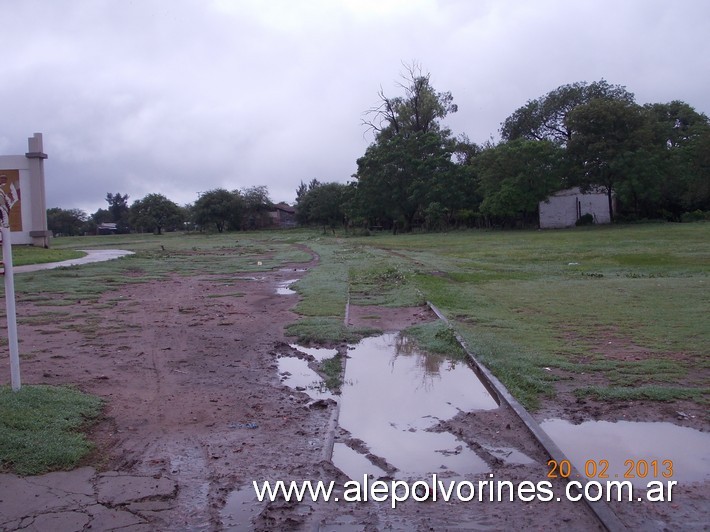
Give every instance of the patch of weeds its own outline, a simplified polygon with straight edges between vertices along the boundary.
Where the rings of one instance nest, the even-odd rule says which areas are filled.
[[[371,328],[357,328],[345,326],[341,320],[337,318],[306,318],[285,327],[287,335],[296,337],[297,342],[302,343],[307,343],[322,344],[343,342],[350,343],[358,343],[363,337],[372,336],[382,333],[379,329]]]
[[[20,475],[34,475],[54,470],[71,469],[91,450],[91,444],[79,430],[89,422],[99,415],[102,405],[102,400],[67,387],[37,386],[24,386],[19,392],[14,392],[6,385],[0,388],[0,470],[13,472]]]
[[[343,369],[342,358],[339,354],[329,358],[322,360],[319,365],[319,371],[325,376],[324,381],[325,385],[331,392],[338,392],[342,384],[342,377]]]
[[[55,323],[62,318],[70,314],[67,312],[55,311],[57,312],[46,312],[41,314],[30,316],[21,316],[17,318],[18,323],[33,326],[50,325]]]
[[[371,256],[367,262],[376,264],[363,267],[362,263],[351,266],[349,270],[349,289],[352,302],[359,305],[408,306],[417,306],[423,304],[423,299],[415,284],[410,281],[410,274],[397,264],[393,265],[387,262],[390,257],[383,257]]]
[[[77,299],[48,299],[37,302],[37,305],[46,306],[58,306],[56,307],[65,306],[72,306],[77,303]]]
[[[577,389],[574,393],[578,397],[583,397],[590,396],[598,400],[611,401],[646,400],[661,402],[668,402],[682,399],[699,401],[710,392],[710,388],[700,389],[695,389],[684,387],[669,387],[653,385],[635,387],[614,387],[594,386]]]
[[[216,294],[210,294],[206,296],[206,298],[215,299],[213,298],[234,297],[243,297],[245,294],[242,292],[230,292],[232,293]]]
[[[457,339],[454,329],[442,322],[431,322],[412,326],[404,330],[403,334],[414,341],[420,349],[427,352],[445,355],[455,359],[467,359],[467,355]]]

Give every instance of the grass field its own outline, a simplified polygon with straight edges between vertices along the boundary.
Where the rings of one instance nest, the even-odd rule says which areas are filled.
[[[342,325],[346,303],[409,306],[431,301],[443,312],[476,353],[526,406],[535,408],[542,396],[552,396],[554,378],[547,367],[571,373],[594,372],[603,384],[578,388],[575,393],[606,399],[641,398],[660,400],[686,398],[707,404],[710,340],[710,302],[708,287],[710,267],[710,223],[594,227],[555,231],[477,231],[361,237],[322,235],[320,231],[296,230],[252,233],[140,235],[62,238],[53,240],[53,250],[116,248],[133,250],[137,254],[114,261],[16,276],[17,299],[59,307],[97,299],[99,294],[126,284],[159,280],[170,275],[227,274],[274,269],[285,263],[308,261],[310,255],[290,244],[303,243],[320,255],[322,263],[295,286],[302,298],[296,309],[303,318],[288,328],[290,333],[308,341],[352,341],[373,331],[348,329]]]

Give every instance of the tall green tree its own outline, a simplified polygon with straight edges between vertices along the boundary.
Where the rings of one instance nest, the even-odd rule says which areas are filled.
[[[306,191],[301,193],[297,198],[297,219],[301,225],[322,225],[324,234],[327,228],[334,229],[345,224],[345,205],[349,186],[335,182],[323,183],[313,180],[308,186]]]
[[[380,104],[369,110],[367,119],[363,122],[374,134],[375,140],[357,162],[355,193],[351,206],[356,217],[367,219],[369,224],[410,230],[418,217],[422,218],[428,204],[437,201],[432,194],[443,189],[436,182],[450,178],[456,167],[452,159],[455,146],[450,130],[442,125],[441,120],[450,113],[456,112],[457,108],[450,93],[435,91],[430,82],[430,74],[424,74],[418,65],[408,66],[400,86],[404,91],[404,95],[392,98],[385,96],[384,91],[379,92]]]
[[[194,222],[204,229],[213,225],[220,234],[228,228],[235,229],[241,229],[241,221],[244,211],[244,206],[242,198],[238,193],[232,192],[222,188],[218,188],[202,193],[193,205],[193,210]]]
[[[242,226],[249,229],[259,229],[267,226],[270,222],[268,214],[273,207],[273,203],[270,198],[267,186],[262,185],[260,186],[247,187],[236,193],[241,197],[243,206],[243,222]]]
[[[593,83],[579,82],[561,86],[545,95],[534,100],[530,100],[522,107],[518,109],[502,123],[501,136],[504,141],[509,141],[521,138],[531,140],[547,140],[565,147],[573,134],[568,121],[569,114],[577,107],[598,99],[611,100],[629,103],[634,103],[634,95],[626,90],[623,86],[610,84],[603,79]]]
[[[664,104],[648,104],[644,107],[649,148],[657,176],[654,185],[656,202],[649,207],[649,214],[658,216],[664,213],[678,220],[683,212],[697,210],[710,210],[710,174],[707,163],[703,164],[703,158],[709,158],[708,141],[710,134],[710,121],[706,115],[698,112],[688,104],[680,101],[674,101]]]
[[[477,174],[479,191],[483,199],[479,209],[489,220],[493,218],[505,223],[521,222],[525,226],[537,221],[538,203],[563,186],[563,170],[564,150],[551,141],[518,139],[510,142],[487,147],[477,157],[474,163]]]
[[[108,211],[111,216],[110,222],[117,224],[117,229],[119,233],[126,233],[130,231],[129,218],[129,207],[128,202],[129,196],[126,194],[122,195],[119,193],[107,193],[105,199],[108,204]]]
[[[184,220],[184,214],[179,206],[161,194],[147,194],[143,199],[134,201],[130,208],[130,220],[131,224],[134,229],[152,231],[160,235],[164,229],[170,229],[174,230],[182,227]]]
[[[610,217],[614,220],[613,195],[616,190],[630,185],[633,177],[639,178],[647,175],[644,154],[647,141],[644,137],[644,115],[640,106],[623,100],[605,99],[593,99],[589,103],[578,106],[568,114],[567,121],[571,134],[567,148],[568,155],[578,168],[574,180],[585,189],[600,185],[606,192]]]
[[[52,231],[54,235],[71,236],[81,235],[87,230],[86,225],[88,219],[87,215],[84,211],[77,209],[63,209],[56,207],[47,209],[47,221],[48,229]]]

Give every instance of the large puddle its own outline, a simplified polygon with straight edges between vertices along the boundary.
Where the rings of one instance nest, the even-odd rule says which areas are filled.
[[[345,380],[342,390],[339,424],[354,437],[365,442],[371,452],[399,470],[395,475],[399,478],[419,478],[428,473],[444,473],[462,475],[489,471],[489,466],[463,442],[450,433],[426,431],[439,421],[449,419],[463,411],[494,409],[499,406],[467,363],[421,353],[404,337],[397,334],[387,334],[377,337],[364,339],[348,352]],[[358,466],[357,461],[362,461],[362,455],[354,458],[352,453],[336,446],[333,463],[349,475],[359,477],[372,472],[372,468]]]
[[[581,474],[585,474],[595,480],[603,480],[600,475],[604,467],[609,480],[629,480],[637,487],[645,487],[651,480],[687,482],[699,482],[710,479],[710,434],[664,422],[590,421],[575,425],[565,420],[555,419],[542,422],[541,427],[557,444]]]

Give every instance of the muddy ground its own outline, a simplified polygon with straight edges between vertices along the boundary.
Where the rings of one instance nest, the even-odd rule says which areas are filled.
[[[284,281],[307,275],[302,263],[276,271],[260,273],[252,280],[237,272],[227,281],[224,275],[183,277],[125,287],[102,295],[102,302],[60,308],[70,314],[60,319],[41,320],[52,307],[19,303],[23,384],[70,384],[107,400],[103,418],[90,432],[97,449],[83,464],[106,470],[174,480],[178,490],[159,504],[129,509],[145,527],[157,530],[213,530],[249,528],[264,530],[346,530],[549,529],[594,530],[600,527],[583,502],[406,502],[391,510],[389,503],[315,502],[226,505],[240,488],[250,489],[252,480],[334,480],[342,485],[348,479],[327,459],[333,439],[348,440],[340,431],[332,431],[333,403],[315,404],[306,394],[281,385],[276,363],[279,356],[297,354],[283,328],[299,318],[293,311],[298,295],[278,295],[275,288]],[[438,425],[436,430],[450,431],[480,454],[497,480],[547,480],[547,456],[510,409],[502,407],[492,411],[463,413]],[[708,519],[707,484],[679,487],[672,503],[627,503],[614,506],[622,521],[631,528],[649,530],[703,528]],[[708,417],[690,405],[630,404],[621,409],[591,402],[580,403],[561,389],[560,401],[546,405],[547,411],[572,418],[647,419],[679,422],[708,431]],[[417,322],[436,319],[427,309],[352,309],[349,314],[350,323],[357,324],[366,316],[366,325],[393,331]],[[534,465],[510,465],[485,450],[489,447],[514,447],[537,461]],[[678,410],[703,415],[676,421]],[[1,360],[0,371],[8,375],[7,360]],[[23,324],[21,319],[35,316],[34,325]],[[562,484],[555,484],[556,495],[562,494]],[[469,480],[487,480],[487,474]],[[544,420],[546,411],[535,415]]]

